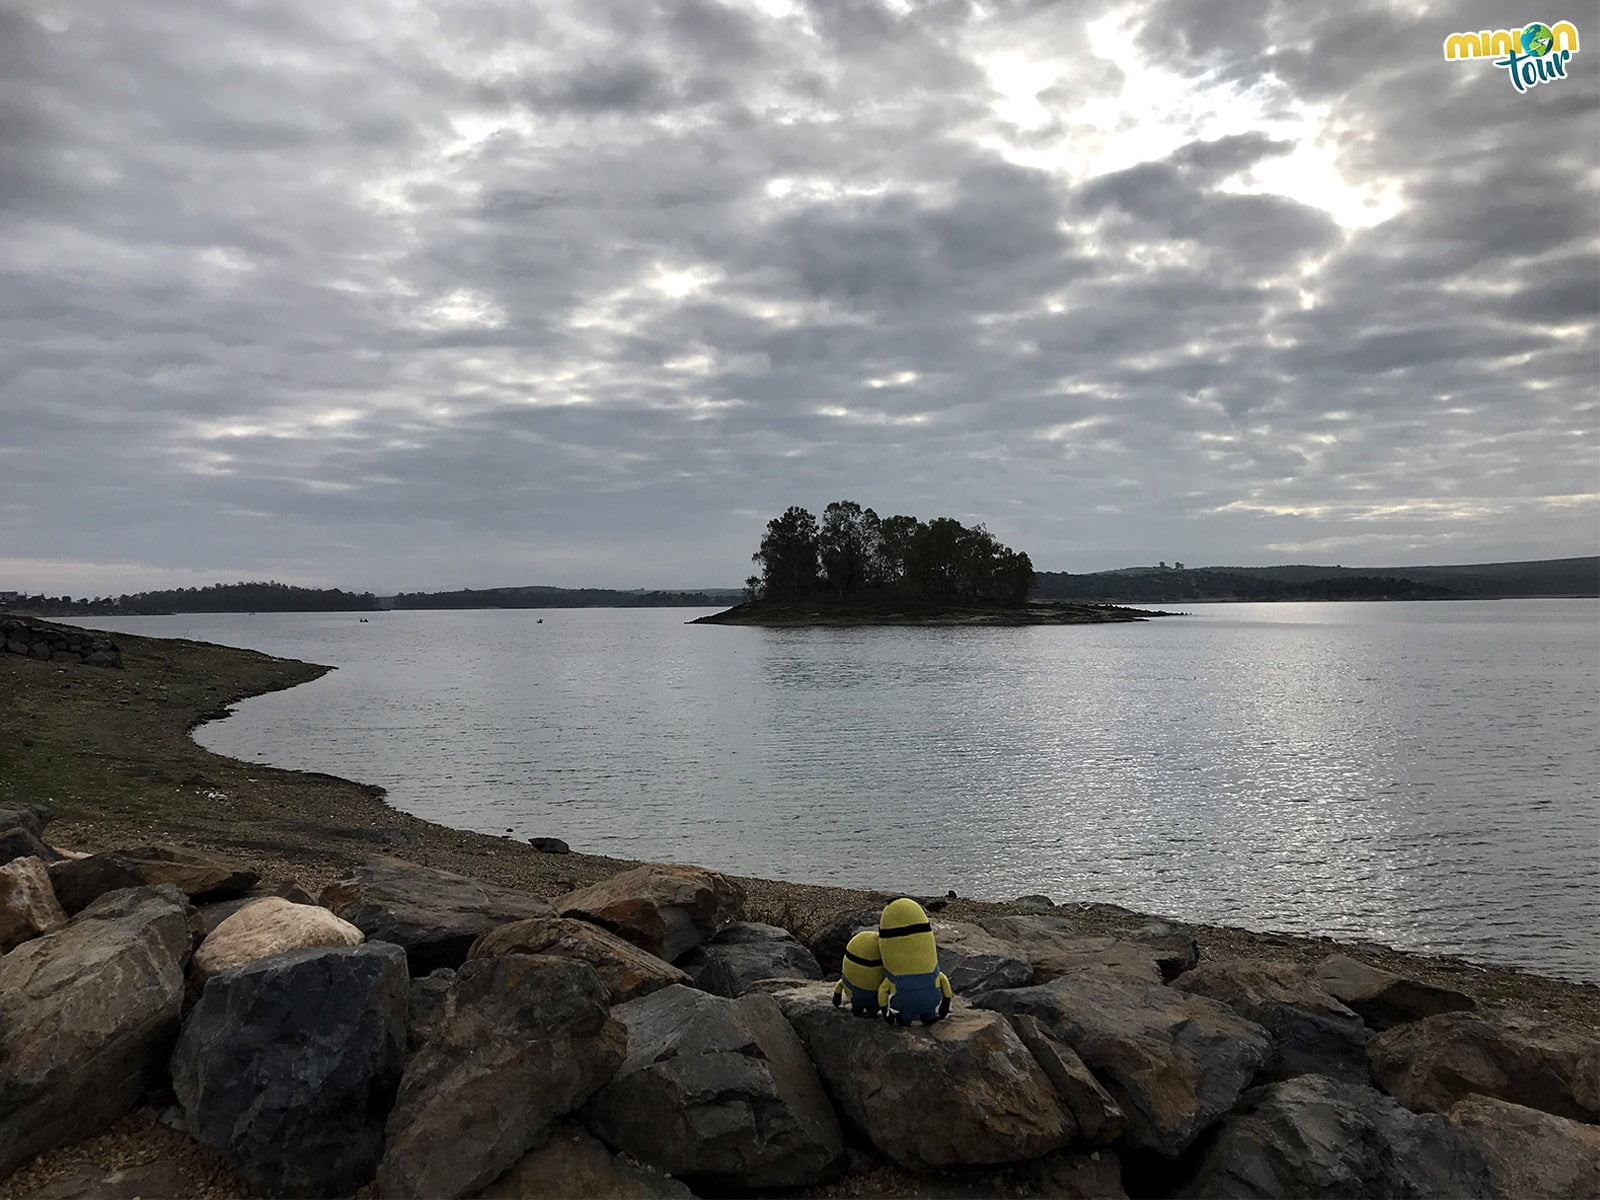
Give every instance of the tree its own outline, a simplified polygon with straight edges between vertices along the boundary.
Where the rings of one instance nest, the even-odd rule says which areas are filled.
[[[880,521],[878,544],[875,553],[874,576],[881,586],[896,587],[906,582],[917,536],[921,523],[916,517],[903,515],[895,515]]]
[[[758,551],[752,555],[752,561],[761,567],[761,593],[765,598],[788,600],[803,598],[815,593],[818,583],[818,548],[819,532],[816,518],[807,509],[792,505],[783,515],[770,521]]]
[[[818,541],[818,552],[822,583],[830,590],[841,596],[856,595],[875,581],[876,551],[881,538],[881,523],[876,513],[853,501],[834,501],[826,507]]]

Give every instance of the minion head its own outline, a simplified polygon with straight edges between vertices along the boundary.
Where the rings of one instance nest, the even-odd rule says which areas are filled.
[[[879,935],[876,930],[864,930],[855,934],[847,944],[841,968],[841,974],[846,983],[853,988],[876,992],[883,979],[883,969],[881,961]]]
[[[881,914],[878,934],[880,954],[885,972],[893,976],[915,975],[938,971],[937,950],[927,915],[917,902],[909,898],[899,898],[887,905]]]

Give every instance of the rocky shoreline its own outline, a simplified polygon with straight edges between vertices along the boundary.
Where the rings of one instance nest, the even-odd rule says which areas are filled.
[[[0,655],[0,723],[17,733],[0,748],[0,913],[0,1130],[0,1200],[88,1195],[663,1195],[768,1193],[791,1195],[1587,1195],[1599,1192],[1600,988],[1380,948],[1161,921],[1110,906],[926,898],[957,1000],[949,1021],[900,1031],[832,1008],[830,983],[850,930],[872,924],[888,896],[604,859],[443,829],[394,812],[360,785],[222,760],[195,747],[186,731],[242,696],[314,678],[322,669],[214,646],[119,636],[123,670]],[[278,1050],[285,1038],[302,1046],[366,1047],[323,1067],[354,1090],[297,1094],[308,1060]],[[337,1128],[329,1158],[306,1149]],[[296,997],[328,996],[309,1016]]]
[[[1470,996],[1331,953],[1314,966],[1261,958],[1212,958],[1188,930],[1150,921],[1120,937],[1092,936],[1043,899],[979,921],[929,920],[957,998],[946,1019],[905,1029],[837,1007],[829,974],[851,935],[878,922],[875,907],[838,914],[808,936],[747,919],[740,885],[698,866],[642,865],[551,900],[379,855],[312,895],[292,880],[269,880],[220,857],[167,845],[80,856],[49,844],[43,808],[0,808],[6,862],[0,863],[0,1182],[9,1196],[65,1196],[47,1158],[149,1108],[193,1147],[161,1164],[170,1195],[191,1194],[196,1160],[225,1195],[425,1197],[828,1195],[1246,1196],[1587,1197],[1600,1190],[1600,1039],[1517,1014],[1483,1012]],[[77,1194],[104,1194],[127,1174],[90,1168]]]

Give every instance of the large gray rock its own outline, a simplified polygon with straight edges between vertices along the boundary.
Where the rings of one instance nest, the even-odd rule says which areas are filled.
[[[953,991],[970,998],[980,992],[1026,986],[1034,982],[1033,968],[1022,951],[1013,944],[991,934],[976,924],[936,919],[931,922],[934,931],[940,967],[949,978]]]
[[[1382,1031],[1394,1026],[1447,1012],[1472,1010],[1475,1006],[1471,998],[1461,992],[1411,979],[1369,965],[1343,954],[1334,954],[1316,967],[1317,979],[1328,992],[1358,1014],[1371,1029]]]
[[[577,919],[551,916],[533,918],[501,926],[480,937],[469,949],[468,960],[492,957],[509,953],[554,955],[586,961],[593,967],[607,989],[610,1004],[615,1005],[688,980],[687,973],[597,925]]]
[[[610,1078],[622,1061],[627,1040],[622,1025],[608,1017],[608,992],[589,963],[560,957],[510,954],[465,962],[445,995],[444,1011],[432,1033],[406,1065],[399,1093],[386,1128],[386,1145],[377,1176],[384,1197],[455,1197],[470,1194],[500,1177],[544,1137],[555,1120],[573,1111]]]
[[[15,859],[0,866],[0,954],[6,953],[24,942],[64,926],[68,918],[56,899],[45,864],[37,857],[27,856]]]
[[[0,865],[25,857],[34,857],[45,863],[60,861],[65,857],[46,844],[28,828],[17,826],[0,831]]]
[[[364,946],[300,949],[227,970],[210,979],[184,1027],[172,1057],[172,1083],[193,1136],[220,1152],[256,1194],[268,1196],[345,1196],[372,1179],[381,1147],[384,1117],[398,1084],[403,1058],[408,978],[404,952],[391,944],[373,943]]]
[[[1377,1036],[1368,1048],[1367,1061],[1373,1077],[1381,1087],[1413,1110],[1444,1113],[1470,1094],[1481,1094],[1584,1122],[1600,1122],[1600,1040],[1506,1017],[1492,1023],[1468,1012],[1450,1012],[1392,1028]]]
[[[118,850],[112,856],[131,865],[146,885],[174,884],[195,902],[220,899],[244,894],[259,881],[259,873],[218,855],[185,847],[165,846],[145,846]]]
[[[440,967],[460,967],[475,939],[499,926],[524,919],[554,915],[549,903],[532,894],[480,882],[455,873],[423,867],[390,857],[376,856],[322,890],[320,904],[361,929],[368,939],[395,943],[406,949],[412,975],[424,975]]]
[[[1238,1111],[1226,1120],[1208,1146],[1194,1176],[1179,1194],[1186,1197],[1253,1198],[1305,1197],[1344,1200],[1351,1197],[1403,1197],[1409,1200],[1468,1200],[1493,1197],[1487,1163],[1475,1144],[1441,1117],[1416,1115],[1370,1087],[1309,1074],[1248,1091]]]
[[[51,863],[51,880],[62,906],[69,914],[78,912],[103,895],[122,888],[173,884],[198,904],[241,897],[259,882],[258,873],[214,855],[181,847],[144,846]]]
[[[1076,1130],[1075,1140],[1094,1146],[1109,1145],[1123,1136],[1127,1126],[1126,1118],[1120,1107],[1094,1076],[1072,1048],[1052,1035],[1044,1024],[1034,1017],[1017,1013],[1010,1017],[1013,1026],[1054,1087]]]
[[[806,936],[803,941],[823,970],[825,978],[836,979],[839,973],[845,949],[849,941],[858,931],[877,929],[882,909],[881,905],[846,911],[832,917]]]
[[[856,1020],[832,1006],[832,986],[826,983],[796,984],[766,984],[793,1026],[844,1117],[882,1153],[907,1170],[926,1171],[956,1166],[1027,1161],[1067,1145],[1076,1128],[1050,1081],[1008,1021],[994,1013],[975,1010],[958,997],[948,1017],[928,1027],[900,1028],[883,1022]]]
[[[758,993],[733,1000],[677,985],[616,1007],[613,1014],[628,1027],[628,1056],[618,1073],[583,1109],[583,1121],[611,1145],[668,1174],[692,1177],[721,1190],[810,1185],[828,1178],[843,1168],[844,1148],[839,1124],[798,1038],[770,996]]]
[[[1178,977],[1172,987],[1220,1001],[1273,1034],[1272,1054],[1261,1073],[1264,1082],[1303,1074],[1319,1074],[1360,1083],[1368,1082],[1364,1051],[1372,1035],[1358,1016],[1322,988],[1309,968],[1296,963],[1250,959],[1231,959],[1204,963]]]
[[[1168,983],[1199,964],[1200,948],[1197,940],[1190,928],[1161,921],[1150,921],[1123,935],[1126,941],[1145,948],[1153,953],[1164,978]]]
[[[0,1130],[0,1180],[34,1154],[99,1133],[134,1106],[160,1071],[178,1023],[191,944],[186,901],[175,888],[123,890],[89,907],[66,927],[23,944],[0,959]]]
[[[744,898],[741,889],[725,876],[699,867],[676,864],[650,864],[619,874],[557,898],[556,907],[562,916],[575,917],[601,925],[659,958],[670,962],[738,920]]]
[[[1161,985],[1145,983],[1118,970],[1092,967],[1035,987],[986,994],[977,1003],[1004,1013],[1032,1015],[1074,1050],[1118,1104],[1128,1121],[1127,1142],[1133,1147],[1175,1158],[1231,1107],[1267,1059],[1271,1049],[1271,1035],[1221,1003]]]
[[[408,998],[407,1055],[413,1054],[432,1037],[444,1019],[446,999],[457,973],[451,968],[440,968],[427,975],[411,978]]]
[[[135,864],[114,854],[93,854],[82,858],[50,863],[49,870],[53,888],[64,910],[69,914],[76,914],[102,896],[116,890],[145,886],[145,877]]]
[[[692,1200],[693,1193],[681,1182],[651,1169],[623,1161],[574,1121],[559,1121],[547,1142],[520,1160],[512,1169],[478,1194],[479,1200],[571,1200],[577,1196],[589,1200]]]
[[[760,980],[779,978],[813,980],[822,979],[822,971],[812,953],[786,930],[776,926],[741,922],[728,927],[706,942],[679,958],[677,965],[686,973],[692,986],[725,997],[738,997]]]
[[[983,919],[980,924],[990,934],[1015,946],[1031,965],[1035,979],[1042,982],[1087,969],[1098,968],[1110,969],[1150,984],[1161,984],[1165,978],[1160,963],[1163,952],[1151,945],[1117,938],[1082,934],[1076,931],[1069,917],[1050,915],[1003,915]]]
[[[36,805],[8,804],[0,805],[0,830],[8,830],[14,827],[21,827],[42,840],[44,834],[44,830],[54,815],[54,811],[46,806]]]
[[[1600,1126],[1577,1122],[1535,1109],[1473,1094],[1453,1105],[1448,1120],[1471,1138],[1484,1153],[1495,1194],[1508,1200],[1591,1200],[1600,1195]]]

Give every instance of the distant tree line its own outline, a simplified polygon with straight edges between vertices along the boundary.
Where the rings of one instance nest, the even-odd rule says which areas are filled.
[[[884,518],[854,501],[842,500],[828,504],[820,521],[805,508],[794,506],[770,521],[752,560],[760,570],[746,580],[746,599],[788,601],[820,597],[849,598],[879,596],[1020,606],[1026,602],[1035,577],[1029,556],[1004,546],[981,525],[969,527],[945,516],[925,522],[913,516],[897,515]]]
[[[1266,601],[1291,600],[1397,600],[1448,599],[1460,595],[1450,588],[1401,577],[1348,574],[1289,581],[1260,574],[1209,568],[1191,569],[1161,565],[1157,568],[1131,569],[1076,575],[1058,572],[1039,573],[1034,594],[1041,599],[1085,601],[1162,602],[1213,600]]]
[[[571,589],[543,586],[531,586],[434,592],[398,593],[392,603],[396,609],[563,608],[602,607],[715,607],[717,600],[703,592],[649,591],[627,591],[591,588]]]
[[[269,581],[233,583],[78,599],[66,595],[58,597],[18,595],[6,601],[4,608],[46,616],[240,612],[373,611],[381,607],[373,593],[352,593],[337,589],[313,589]]]

